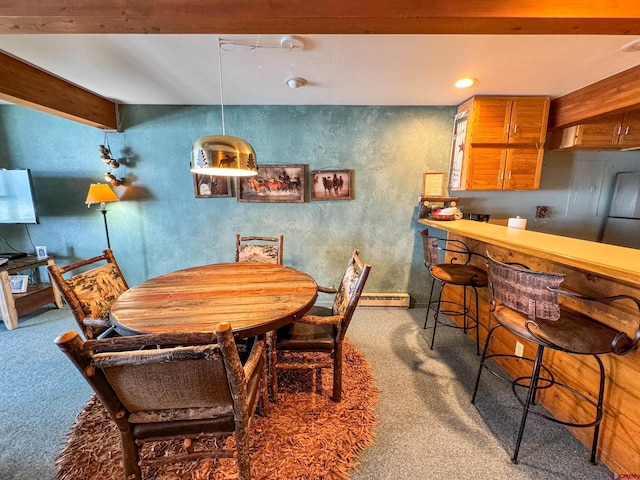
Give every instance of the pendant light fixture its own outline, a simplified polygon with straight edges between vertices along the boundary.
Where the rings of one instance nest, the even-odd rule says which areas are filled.
[[[221,49],[221,41],[219,37],[217,44],[218,56],[220,97],[221,107],[222,135],[206,135],[196,140],[192,147],[190,166],[190,170],[195,173],[219,176],[253,176],[257,174],[256,154],[252,146],[246,141],[240,138],[226,135],[225,128],[222,72]]]

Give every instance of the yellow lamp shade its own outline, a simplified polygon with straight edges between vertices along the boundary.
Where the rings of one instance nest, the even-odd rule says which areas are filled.
[[[190,168],[191,172],[219,176],[252,176],[257,174],[256,154],[252,146],[244,140],[237,137],[222,135],[208,135],[200,138],[193,144],[191,156]]]
[[[89,205],[96,203],[101,203],[119,201],[119,199],[115,193],[110,187],[109,185],[102,183],[97,184],[91,184],[85,201],[86,204]]]

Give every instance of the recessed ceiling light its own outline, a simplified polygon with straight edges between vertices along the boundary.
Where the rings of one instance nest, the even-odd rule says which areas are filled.
[[[477,80],[474,78],[469,77],[467,78],[462,78],[458,80],[454,84],[456,88],[466,88],[470,87],[475,84]]]
[[[640,51],[640,38],[635,40],[627,43],[621,47],[621,51],[626,52],[633,52]]]

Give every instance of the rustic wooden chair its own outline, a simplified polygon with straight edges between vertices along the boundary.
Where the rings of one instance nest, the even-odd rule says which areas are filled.
[[[115,334],[109,319],[109,311],[112,303],[125,291],[129,288],[111,250],[105,249],[102,255],[78,261],[63,267],[56,265],[48,265],[48,270],[52,278],[71,310],[86,340]],[[82,271],[66,279],[64,275],[74,270]],[[91,267],[90,271],[85,269],[85,267]]]
[[[359,249],[354,249],[338,289],[318,287],[319,292],[336,294],[332,308],[315,306],[305,315],[291,324],[278,329],[276,336],[276,348],[271,351],[272,379],[272,388],[275,400],[277,396],[277,369],[311,369],[318,370],[317,385],[321,380],[320,369],[333,367],[333,389],[332,400],[340,403],[342,394],[342,343],[369,274],[371,266],[360,261]],[[332,358],[300,358],[300,352],[310,353],[315,352],[328,354]],[[289,358],[291,353],[299,354]]]
[[[484,256],[470,251],[469,247],[463,241],[429,236],[428,229],[421,231],[424,257],[424,262],[432,279],[427,311],[423,328],[427,328],[428,318],[434,304],[435,305],[434,322],[430,348],[433,350],[437,326],[440,324],[452,328],[460,328],[466,333],[468,329],[475,328],[476,338],[476,352],[479,356],[479,340],[478,317],[479,308],[478,289],[486,287],[488,283],[486,270],[470,263],[473,257],[478,256],[484,260]],[[463,286],[462,303],[449,300],[443,302],[442,295],[446,285]],[[440,320],[441,313],[450,317],[459,315],[463,320],[461,326]],[[471,310],[467,303],[467,288],[473,290],[475,303],[475,311]],[[440,252],[450,253],[450,258],[449,262],[440,261]],[[437,282],[441,283],[437,299],[434,299],[434,288]]]
[[[91,386],[119,429],[123,454],[124,480],[142,479],[140,466],[153,465],[205,457],[222,458],[237,455],[239,479],[250,480],[249,426],[251,418],[259,402],[262,408],[267,409],[265,366],[266,362],[264,340],[258,339],[254,342],[248,359],[244,365],[240,361],[229,322],[216,326],[215,335],[211,333],[154,334],[83,341],[76,331],[65,332],[54,341],[70,359]],[[158,457],[141,458],[140,452],[144,443],[161,440],[181,440],[184,448],[180,453]],[[209,438],[226,437],[235,435],[235,448],[227,448],[221,440],[195,449],[192,441]]]
[[[247,236],[243,236],[236,234],[236,262],[252,262],[269,263],[283,265],[283,235],[281,234],[277,237]]]
[[[528,413],[530,412],[548,420],[570,427],[594,427],[590,461],[595,464],[600,423],[602,418],[603,398],[605,383],[605,369],[599,355],[612,353],[622,355],[634,350],[640,339],[640,322],[633,338],[623,332],[601,323],[583,312],[610,311],[616,303],[623,301],[631,306],[633,315],[640,319],[640,300],[627,295],[619,295],[600,298],[594,298],[558,289],[566,276],[562,274],[535,271],[517,265],[500,262],[488,255],[489,269],[489,287],[491,294],[490,312],[497,323],[488,332],[471,403],[475,403],[482,371],[487,368],[486,359],[497,357],[516,357],[510,354],[498,353],[488,354],[489,343],[495,330],[502,327],[518,337],[533,344],[536,348],[536,358],[517,357],[533,364],[532,375],[509,379],[490,369],[497,376],[511,382],[513,391],[519,401],[524,407],[512,461],[516,464]],[[600,378],[598,392],[581,392],[576,388],[556,380],[549,368],[543,365],[543,355],[546,348],[572,354],[593,356],[598,366]],[[548,389],[554,386],[565,389],[581,398],[595,409],[594,419],[584,422],[562,420],[551,416],[539,409],[535,409],[538,390]],[[559,297],[570,299],[565,306],[560,304]],[[524,401],[520,393],[526,390],[527,394]],[[567,308],[573,304],[573,311]]]

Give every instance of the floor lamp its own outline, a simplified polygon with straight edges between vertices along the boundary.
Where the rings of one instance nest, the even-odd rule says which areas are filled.
[[[107,212],[105,205],[106,202],[110,202],[119,201],[119,199],[108,184],[100,183],[98,184],[91,184],[85,201],[88,207],[96,203],[100,203],[100,210],[103,215],[108,249],[110,249],[110,243],[107,220],[106,216]]]

